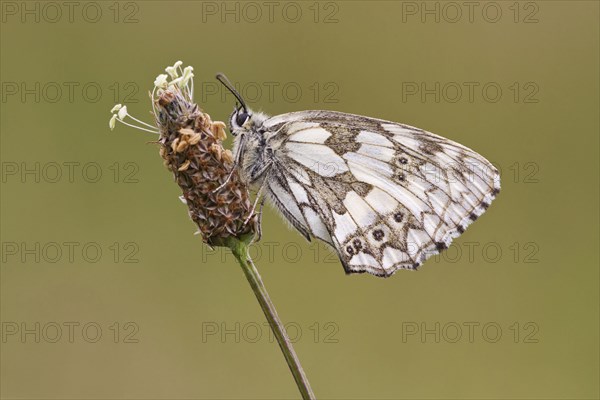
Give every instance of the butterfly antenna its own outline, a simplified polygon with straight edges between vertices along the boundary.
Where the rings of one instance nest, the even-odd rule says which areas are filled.
[[[221,73],[216,74],[216,79],[224,85],[236,98],[240,103],[245,112],[247,113],[248,111],[247,107],[245,102],[239,93],[233,86],[225,75]]]

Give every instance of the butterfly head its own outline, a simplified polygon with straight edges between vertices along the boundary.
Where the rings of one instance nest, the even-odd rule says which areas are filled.
[[[240,106],[236,106],[232,114],[231,114],[229,123],[230,129],[233,135],[237,135],[240,130],[249,129],[252,124],[252,117],[253,113],[250,109]]]
[[[235,107],[233,112],[230,117],[229,125],[232,135],[235,136],[246,131],[251,131],[263,122],[265,118],[261,113],[253,113],[247,106],[243,98],[224,75],[219,73],[216,77],[236,98],[239,103]]]

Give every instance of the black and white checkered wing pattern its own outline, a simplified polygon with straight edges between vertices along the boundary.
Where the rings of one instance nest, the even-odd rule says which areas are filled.
[[[350,114],[326,111],[307,111],[276,116],[266,121],[263,128],[275,133],[268,140],[273,149],[275,162],[267,183],[270,198],[292,224],[308,238],[315,237],[335,247],[347,273],[367,272],[380,276],[389,276],[400,269],[415,269],[428,257],[444,249],[487,209],[501,188],[497,170],[481,155],[455,142],[414,127]]]

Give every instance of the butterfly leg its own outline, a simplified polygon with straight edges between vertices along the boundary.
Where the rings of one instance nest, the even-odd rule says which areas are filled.
[[[215,189],[214,188],[213,193],[217,192],[225,186],[229,181],[234,171],[236,171],[240,164],[242,155],[245,147],[246,141],[245,137],[243,134],[240,138],[240,144],[236,150],[232,167],[227,177],[223,183]]]
[[[267,180],[265,179],[260,186],[259,190],[257,191],[256,198],[248,217],[247,218],[244,222],[245,226],[255,214],[256,207],[260,201],[261,204],[260,209],[260,215],[262,212],[262,208],[264,204],[265,197],[262,193],[266,185]]]
[[[259,211],[256,215],[257,215],[257,217],[255,221],[255,233],[256,231],[255,237],[252,242],[259,242],[262,237],[262,217],[263,209],[266,197],[264,196],[263,196],[260,202],[260,206]]]
[[[263,207],[265,202],[266,196],[262,195],[263,188],[266,186],[264,182],[260,188],[256,195],[256,199],[251,210],[250,211],[248,216],[243,225],[244,226],[253,218],[251,217],[256,217],[254,222],[255,226],[255,237],[252,242],[259,242],[262,236],[262,215]],[[259,212],[255,214],[256,207],[260,200],[260,205]]]
[[[265,201],[266,197],[263,193],[263,191],[267,185],[268,179],[271,171],[272,163],[271,161],[267,162],[261,167],[251,172],[251,181],[256,181],[261,175],[265,174],[256,195],[256,198],[252,208],[247,218],[244,222],[244,226],[249,222],[251,218],[255,216],[257,217],[255,221],[256,227],[256,240],[254,241],[259,241],[262,236],[262,214]],[[257,204],[260,202],[260,208],[257,214],[255,213]]]

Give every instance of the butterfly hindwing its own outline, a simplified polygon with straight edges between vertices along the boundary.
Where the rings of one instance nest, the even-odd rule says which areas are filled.
[[[262,127],[272,134],[269,138],[275,161],[267,181],[269,197],[295,227],[306,236],[316,237],[335,247],[347,273],[366,272],[381,276],[389,276],[399,269],[415,269],[428,257],[448,247],[452,239],[460,235],[472,221],[484,212],[500,189],[499,173],[487,160],[475,152],[457,143],[417,128],[382,120],[331,111],[307,111],[280,115],[266,120]]]

